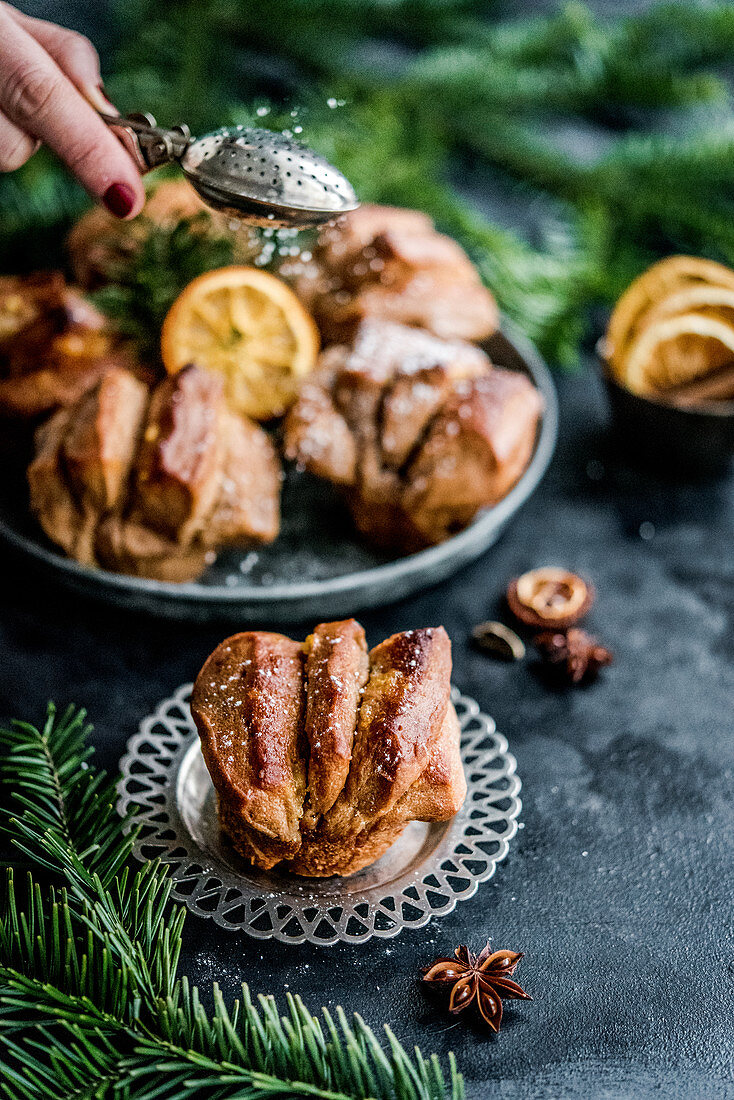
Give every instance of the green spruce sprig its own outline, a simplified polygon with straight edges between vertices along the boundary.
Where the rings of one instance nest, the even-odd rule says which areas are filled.
[[[323,1100],[462,1100],[463,1083],[451,1055],[446,1078],[437,1058],[407,1053],[388,1028],[385,1048],[358,1015],[349,1020],[341,1008],[314,1017],[297,996],[288,996],[285,1016],[270,995],[253,999],[244,984],[241,997],[228,1006],[216,984],[211,991],[212,1009],[207,1009],[187,979],[176,975],[185,915],[169,904],[170,882],[166,868],[153,862],[132,876],[127,866],[135,835],[114,809],[115,786],[92,764],[84,712],[71,708],[59,715],[52,705],[42,729],[21,721],[0,732],[0,780],[8,795],[3,827],[8,840],[33,868],[19,888],[12,867],[8,869],[0,917],[0,1094],[15,1100],[246,1100],[256,1097],[308,1097]]]
[[[212,231],[211,220],[205,212],[182,220],[175,224],[160,226],[144,220],[139,247],[130,251],[126,257],[110,265],[106,275],[109,281],[90,296],[97,306],[111,318],[120,332],[133,339],[144,361],[156,363],[159,352],[161,326],[166,314],[177,297],[188,283],[208,270],[232,264],[235,253],[234,236]]]
[[[365,199],[425,208],[469,250],[501,306],[554,362],[573,362],[588,331],[589,306],[610,305],[628,281],[661,254],[686,251],[733,263],[731,194],[734,188],[729,71],[734,53],[734,7],[729,3],[661,3],[633,16],[596,15],[583,3],[569,2],[552,14],[523,19],[492,19],[491,5],[454,0],[269,0],[266,18],[254,0],[126,0],[118,5],[120,47],[106,65],[105,82],[121,109],[151,109],[164,125],[187,121],[198,134],[228,121],[290,127],[295,107],[302,138],[327,154],[350,176]],[[82,194],[53,159],[42,154],[17,174],[0,179],[0,263],[7,271],[44,265],[81,207]],[[105,306],[142,344],[144,354],[155,353],[156,340],[150,335],[174,284],[164,266],[174,253],[165,253],[157,273],[152,265],[105,292]],[[461,179],[468,164],[476,192],[516,186],[520,207],[533,209],[532,228],[496,227],[490,214],[468,206]],[[592,133],[583,156],[564,142],[569,122]],[[253,111],[266,97],[279,108],[263,120]],[[325,107],[335,97],[347,105],[335,111]],[[658,136],[667,122],[671,136]]]
[[[388,0],[379,4],[342,0],[274,0],[268,21],[257,17],[255,6],[206,0],[203,13],[212,34],[227,38],[227,59],[201,111],[222,110],[228,98],[227,64],[252,97],[280,66],[287,100],[299,107],[304,138],[330,156],[353,180],[363,198],[424,208],[466,247],[506,313],[556,362],[573,363],[588,328],[589,305],[611,304],[630,279],[661,254],[680,249],[732,262],[730,194],[734,185],[734,159],[728,151],[729,88],[717,66],[734,57],[734,10],[730,4],[665,3],[639,14],[614,18],[597,16],[583,3],[571,2],[549,16],[499,21],[463,0]],[[501,229],[467,202],[454,182],[468,162],[478,189],[517,180],[521,202],[550,205],[553,221],[531,244],[509,228]],[[594,159],[569,153],[557,133],[570,119],[597,126],[603,139]],[[677,112],[677,132],[667,138],[653,135],[660,111]],[[128,38],[124,62],[127,74],[143,70],[137,44]],[[168,20],[150,5],[147,15],[163,37]],[[326,98],[336,96],[348,104],[338,111],[323,108]],[[243,68],[255,74],[244,86]]]

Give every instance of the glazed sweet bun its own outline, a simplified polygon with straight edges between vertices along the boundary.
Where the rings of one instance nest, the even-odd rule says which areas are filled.
[[[267,870],[277,865],[304,876],[351,875],[379,858],[412,820],[435,821],[450,819],[462,805],[467,790],[460,755],[460,727],[450,698],[451,644],[443,627],[412,630],[394,635],[368,651],[363,627],[351,619],[318,625],[302,645],[280,634],[259,631],[239,633],[221,643],[206,661],[194,685],[190,708],[201,738],[203,754],[217,793],[220,823],[236,850],[254,865]]]

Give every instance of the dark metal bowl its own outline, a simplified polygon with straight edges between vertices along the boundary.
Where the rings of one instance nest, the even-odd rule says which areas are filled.
[[[550,372],[532,345],[510,325],[504,327],[485,344],[494,363],[526,372],[543,396],[544,410],[531,462],[513,489],[495,506],[481,512],[467,528],[443,543],[409,556],[384,555],[357,540],[351,521],[332,487],[291,470],[285,480],[282,531],[275,543],[250,554],[240,549],[223,550],[197,582],[174,584],[108,572],[72,561],[46,540],[29,513],[22,463],[19,476],[0,479],[0,537],[57,578],[65,587],[117,606],[180,619],[265,624],[343,617],[361,609],[388,604],[441,581],[488,549],[537,487],[551,459],[557,437],[557,400]]]
[[[610,404],[617,441],[627,457],[675,475],[685,474],[696,477],[711,476],[724,472],[730,467],[734,453],[734,400],[709,401],[690,408],[681,407],[659,400],[634,394],[619,383],[612,375],[605,359],[597,345],[597,352]]]

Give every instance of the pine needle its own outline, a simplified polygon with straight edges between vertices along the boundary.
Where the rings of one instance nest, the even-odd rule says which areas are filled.
[[[610,304],[628,280],[661,254],[679,249],[734,263],[730,200],[734,179],[730,86],[725,76],[734,57],[734,7],[728,3],[662,3],[636,15],[598,16],[582,3],[572,1],[553,14],[499,21],[469,0],[270,0],[266,19],[254,0],[187,0],[175,6],[155,0],[119,0],[120,44],[105,79],[121,109],[149,108],[167,125],[186,120],[198,134],[228,121],[293,128],[295,111],[301,137],[326,153],[351,178],[364,199],[425,208],[468,249],[503,309],[555,363],[573,364],[589,331],[590,306]],[[0,250],[5,268],[47,265],[85,199],[54,159],[42,154],[18,173],[0,179]],[[204,267],[228,263],[226,245],[189,248],[186,231],[162,233],[98,299],[147,357],[156,355],[160,321],[180,287]],[[458,179],[466,162],[489,193],[497,186],[516,194],[518,211],[533,210],[531,237],[513,227],[499,228],[467,202]],[[585,127],[601,144],[595,158],[570,153],[556,135],[570,125]],[[535,210],[550,200],[555,213],[551,231]],[[661,123],[672,124],[672,137],[660,138]]]
[[[450,1083],[446,1087],[437,1059],[408,1054],[390,1032],[386,1048],[357,1016],[352,1025],[340,1008],[335,1025],[324,1009],[321,1019],[312,1015],[297,996],[288,996],[284,1016],[271,996],[254,999],[244,984],[241,999],[228,1006],[216,984],[212,990],[213,1010],[207,1011],[185,976],[176,976],[185,914],[169,904],[170,882],[166,867],[152,862],[133,875],[128,867],[133,835],[113,807],[114,785],[93,764],[84,712],[71,707],[59,714],[51,704],[43,728],[19,721],[0,731],[0,783],[9,797],[2,824],[6,835],[34,866],[21,888],[9,868],[0,908],[0,1095],[17,1100],[248,1100],[255,1097],[308,1097],[323,1100],[462,1100],[463,1081],[450,1060]]]

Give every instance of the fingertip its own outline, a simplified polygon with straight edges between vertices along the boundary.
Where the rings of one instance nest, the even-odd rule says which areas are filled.
[[[133,207],[124,220],[130,220],[135,218],[142,212],[145,202],[145,193],[143,189],[141,189],[139,194],[136,194]]]
[[[134,199],[133,206],[127,217],[129,219],[133,218],[140,214],[144,206],[146,198],[146,194],[144,185],[141,175],[136,175],[135,180],[135,184],[133,188]]]
[[[50,142],[93,197],[102,203],[115,217],[125,220],[135,217],[142,209],[145,199],[145,192],[140,171],[130,152],[115,133],[88,105],[85,109],[89,116],[89,126],[80,138],[76,133],[74,138],[65,142],[60,138],[60,128],[56,129]]]
[[[81,89],[85,97],[92,107],[99,112],[105,114],[118,114],[117,108],[113,105],[107,97],[101,81],[94,84],[87,84]]]
[[[135,217],[141,211],[144,201],[144,193],[142,187],[134,188],[129,183],[120,181],[112,184],[108,187],[102,196],[102,202],[108,211],[121,220],[128,220]]]

